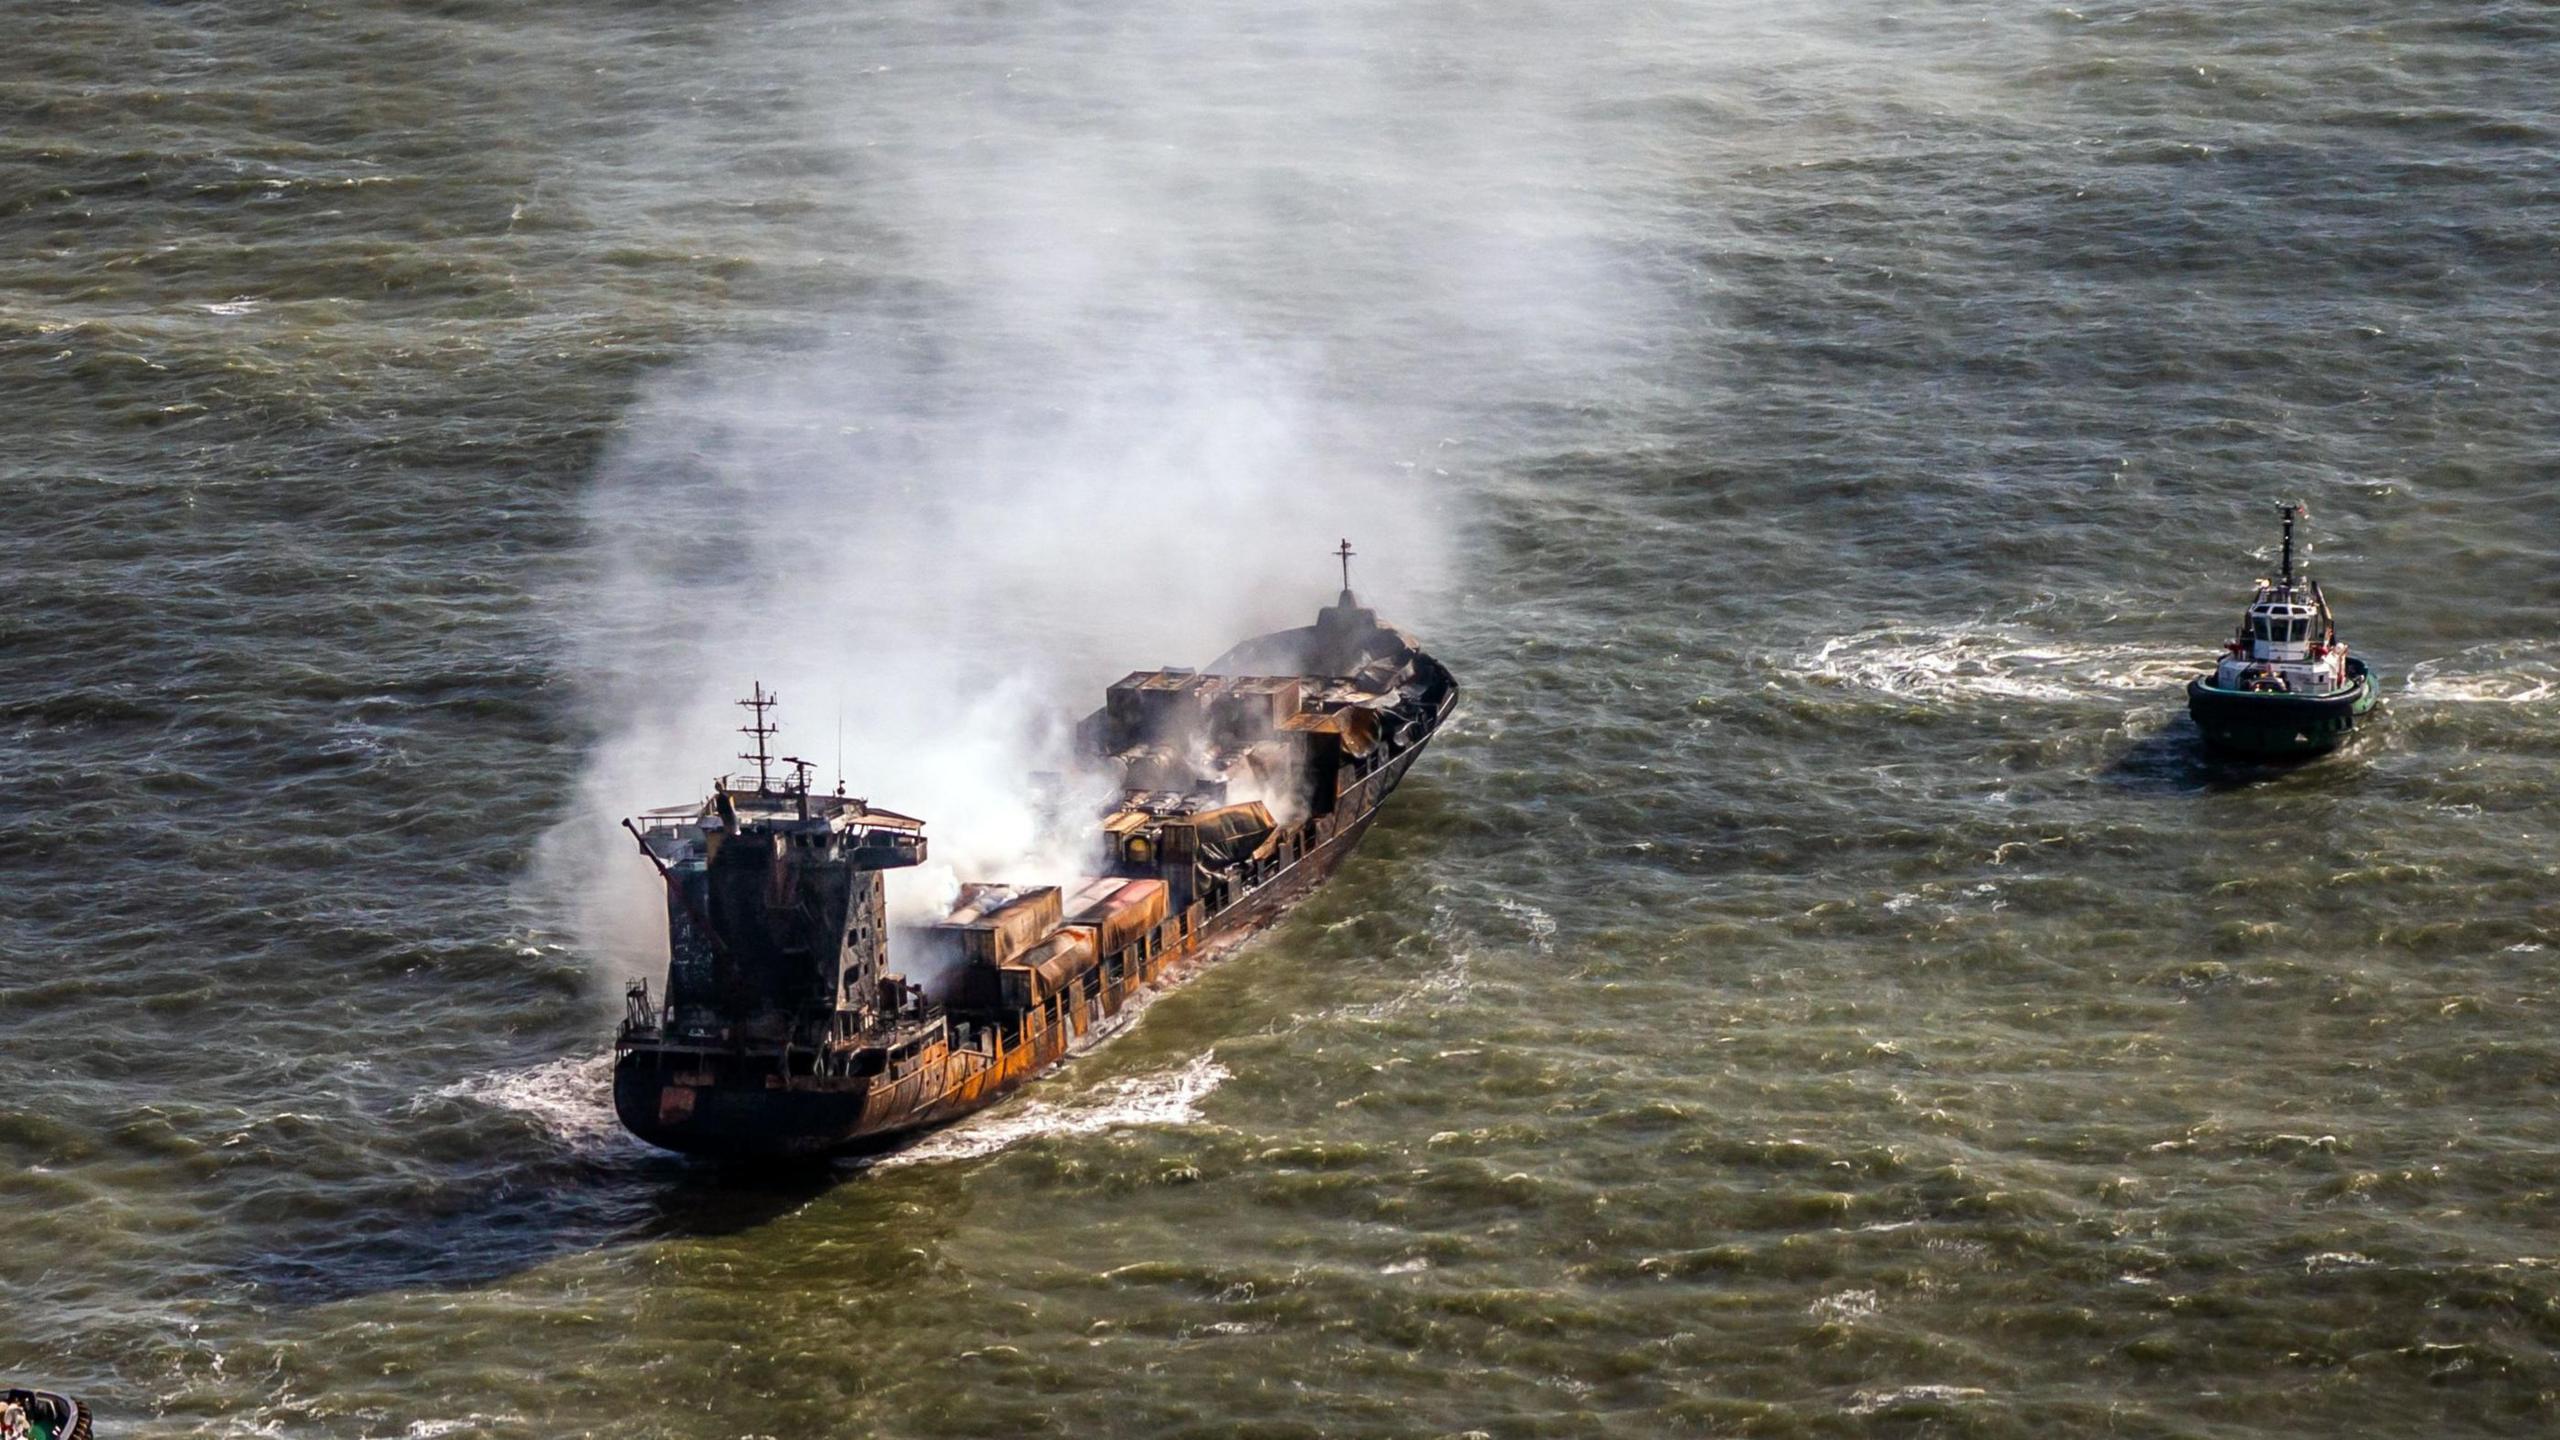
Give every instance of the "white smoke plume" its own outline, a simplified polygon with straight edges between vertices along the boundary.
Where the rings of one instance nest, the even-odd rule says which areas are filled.
[[[544,848],[541,883],[573,899],[587,943],[620,970],[653,969],[663,933],[655,882],[613,826],[617,816],[698,797],[738,747],[734,701],[757,679],[782,695],[780,747],[835,780],[839,740],[849,790],[930,822],[932,873],[892,878],[892,907],[912,917],[968,878],[1051,883],[1084,867],[1071,838],[1041,832],[1026,775],[1068,769],[1066,729],[1126,669],[1204,662],[1247,634],[1309,622],[1336,585],[1327,551],[1344,535],[1361,550],[1354,583],[1391,618],[1425,627],[1449,582],[1443,472],[1466,463],[1466,429],[1507,398],[1538,394],[1608,366],[1647,296],[1593,241],[1588,190],[1609,159],[1582,112],[1604,102],[1611,41],[1575,8],[1521,5],[1453,51],[1438,46],[1458,16],[1399,4],[1148,6],[1037,0],[990,9],[825,7],[780,26],[790,52],[713,58],[740,73],[776,67],[793,97],[787,137],[698,142],[706,171],[772,169],[778,144],[821,215],[844,218],[830,262],[860,273],[777,338],[721,346],[654,382],[611,444],[591,492],[592,571],[576,598],[578,664],[599,737],[572,811]]]

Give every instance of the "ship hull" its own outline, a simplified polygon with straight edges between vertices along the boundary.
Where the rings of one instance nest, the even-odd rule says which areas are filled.
[[[2222,754],[2255,759],[2308,758],[2336,749],[2376,707],[2379,687],[2361,660],[2347,660],[2351,688],[2334,695],[2322,696],[2237,691],[2216,687],[2200,677],[2188,684],[2189,710],[2208,748]]]
[[[724,1162],[820,1159],[881,1153],[982,1109],[1129,1024],[1143,999],[1169,988],[1287,913],[1340,867],[1457,704],[1454,684],[1424,735],[1364,782],[1360,803],[1338,816],[1298,854],[1191,927],[1179,943],[1138,962],[1119,979],[1103,979],[1053,1009],[1046,1007],[997,1034],[992,1050],[956,1049],[942,1062],[890,1079],[860,1080],[772,1075],[747,1083],[716,1077],[725,1056],[673,1047],[634,1046],[617,1058],[614,1092],[617,1115],[634,1135],[659,1148]]]

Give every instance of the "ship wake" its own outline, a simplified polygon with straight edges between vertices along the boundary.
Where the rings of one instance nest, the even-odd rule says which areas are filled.
[[[1833,637],[1811,653],[1786,657],[1784,668],[1823,684],[1916,699],[1960,697],[2059,703],[2118,698],[2138,692],[2169,693],[2203,667],[2192,646],[2177,650],[2136,644],[2093,645],[2064,642],[2021,626],[1990,624],[1943,628],[1887,627]]]
[[[1036,1094],[1023,1096],[970,1120],[938,1132],[875,1163],[885,1166],[976,1159],[1034,1139],[1090,1134],[1119,1128],[1182,1126],[1200,1120],[1199,1104],[1232,1075],[1210,1052],[1174,1069],[1116,1079],[1087,1092],[1055,1099]],[[609,1052],[487,1071],[430,1091],[431,1099],[462,1101],[524,1118],[565,1148],[588,1157],[648,1155],[655,1152],[620,1127],[611,1100],[613,1057]]]
[[[1211,1051],[1177,1068],[1113,1080],[1088,1091],[1055,1099],[1036,1093],[1026,1094],[954,1126],[936,1132],[876,1163],[882,1167],[979,1159],[1029,1141],[1137,1127],[1161,1128],[1191,1125],[1202,1119],[1200,1105],[1232,1074]]]
[[[2508,642],[2470,647],[2449,656],[2423,661],[2410,667],[2403,692],[2408,698],[2424,702],[2534,704],[2560,697],[2560,663],[2551,658],[2560,648],[2540,642]]]
[[[433,1091],[432,1098],[467,1102],[525,1118],[565,1148],[589,1156],[646,1154],[649,1148],[622,1129],[612,1103],[613,1054],[607,1051],[584,1056],[567,1057],[526,1066],[499,1068],[471,1076]]]

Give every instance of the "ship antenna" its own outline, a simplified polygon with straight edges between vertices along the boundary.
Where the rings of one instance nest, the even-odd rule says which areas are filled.
[[[1341,604],[1348,607],[1355,603],[1349,580],[1348,565],[1350,560],[1356,553],[1348,539],[1343,538],[1335,552],[1340,562],[1342,574],[1342,591]]]
[[[844,766],[843,729],[843,714],[840,704],[837,729],[837,761],[838,777],[834,791],[839,798],[844,797],[846,793],[846,784]]]
[[[750,726],[740,728],[739,733],[753,735],[757,747],[752,754],[741,752],[737,758],[756,762],[759,794],[770,793],[768,740],[779,728],[768,722],[766,713],[778,700],[778,695],[764,692],[758,680],[754,685],[753,698],[735,703],[754,712],[755,720]]]
[[[809,794],[809,773],[813,767],[812,762],[794,756],[782,756],[781,761],[795,768],[795,776],[792,789],[798,800],[801,820],[809,818],[808,802]]]

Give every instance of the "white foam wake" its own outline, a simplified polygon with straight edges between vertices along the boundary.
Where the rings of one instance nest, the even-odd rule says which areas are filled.
[[[434,1090],[435,1098],[463,1100],[527,1116],[558,1141],[583,1151],[641,1147],[639,1142],[622,1129],[612,1103],[613,1055],[608,1051],[591,1055],[558,1059],[524,1067],[491,1070]]]
[[[1089,1091],[1053,1100],[1038,1092],[1043,1086],[934,1134],[880,1161],[883,1166],[975,1159],[1032,1139],[1085,1134],[1123,1127],[1171,1127],[1198,1122],[1201,1101],[1232,1075],[1209,1051],[1176,1069],[1114,1080]]]
[[[1951,1407],[1965,1401],[1985,1397],[1988,1393],[1980,1388],[1938,1384],[1920,1384],[1881,1390],[1859,1390],[1844,1408],[1849,1415],[1870,1416],[1912,1407]]]
[[[1231,1075],[1210,1053],[1173,1070],[1112,1081],[1087,1093],[1054,1101],[1034,1095],[1019,1098],[931,1135],[879,1163],[893,1164],[978,1158],[1035,1137],[1089,1133],[1128,1126],[1174,1126],[1199,1120],[1198,1103]],[[585,1152],[644,1151],[648,1148],[622,1128],[611,1103],[612,1055],[602,1053],[480,1073],[432,1091],[433,1098],[460,1100],[526,1116],[563,1145]]]
[[[2537,657],[2534,652],[2549,648],[2537,642],[2501,643],[2468,648],[2453,655],[2412,664],[2401,691],[2409,698],[2427,702],[2528,704],[2549,700],[2560,694],[2560,664]]]
[[[1912,697],[1963,695],[2050,702],[2109,697],[2143,691],[2174,692],[2178,684],[2207,667],[2204,649],[2173,650],[2133,644],[2101,645],[2066,643],[2015,625],[1976,625],[1940,629],[1889,627],[1835,637],[1811,654],[1790,657],[1788,667],[1823,682]]]

